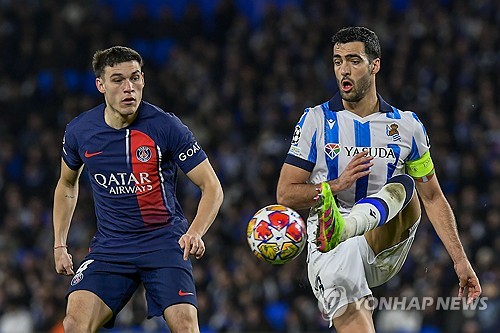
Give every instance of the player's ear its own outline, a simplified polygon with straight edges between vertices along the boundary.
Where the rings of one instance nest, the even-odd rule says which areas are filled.
[[[371,74],[377,74],[379,72],[380,68],[380,58],[376,58],[371,62],[370,67],[371,65]]]
[[[101,78],[96,78],[95,83],[97,88],[100,93],[105,93],[105,89],[104,84]]]

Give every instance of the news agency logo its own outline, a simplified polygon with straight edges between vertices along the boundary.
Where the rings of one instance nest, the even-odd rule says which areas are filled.
[[[325,290],[320,290],[320,294],[318,298],[318,307],[321,313],[323,319],[330,322],[334,319],[344,314],[346,310],[348,301],[347,297],[347,293],[345,288],[341,286],[336,286],[328,290],[328,295]]]
[[[428,309],[451,311],[482,311],[487,309],[487,305],[488,297],[481,297],[468,304],[466,297],[409,297],[405,296],[397,297],[380,297],[376,298],[372,296],[368,296],[366,301],[360,302],[355,302],[356,310],[365,309],[373,312],[374,310],[383,311],[424,311]],[[345,313],[346,310],[348,297],[345,288],[337,286],[334,291],[326,298],[318,298],[318,306],[324,320],[329,322]]]

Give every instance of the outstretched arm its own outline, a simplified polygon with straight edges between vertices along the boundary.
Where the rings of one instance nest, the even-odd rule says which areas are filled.
[[[416,182],[416,187],[425,208],[426,212],[438,235],[451,257],[454,263],[454,267],[459,280],[459,298],[467,294],[469,304],[481,295],[481,287],[478,279],[467,257],[460,240],[454,215],[452,210],[441,189],[435,174],[427,183]]]
[[[218,212],[223,200],[223,192],[219,180],[207,158],[187,173],[187,177],[201,189],[201,197],[198,206],[197,212],[195,217],[186,233],[179,238],[179,244],[184,251],[184,259],[187,260],[189,254],[194,255],[198,259],[202,257],[205,251],[205,246],[202,238],[213,222]]]
[[[73,275],[73,264],[71,255],[67,251],[67,238],[73,214],[76,206],[78,195],[78,180],[83,167],[76,171],[69,168],[63,160],[61,162],[61,174],[55,189],[54,197],[53,214],[54,240],[54,252],[55,268],[58,274]]]

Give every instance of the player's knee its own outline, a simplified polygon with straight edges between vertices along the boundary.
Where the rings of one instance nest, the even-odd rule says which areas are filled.
[[[415,183],[412,177],[409,176],[405,174],[401,174],[393,177],[388,180],[387,184],[393,183],[397,183],[402,184],[405,190],[405,195],[404,202],[403,206],[406,206],[409,202],[413,196],[415,191]]]
[[[199,333],[199,329],[197,324],[196,321],[195,321],[188,317],[179,317],[168,325],[172,333]]]
[[[368,299],[365,298],[355,303],[350,303],[347,307],[342,315],[334,319],[334,325],[338,333],[351,332],[364,332],[369,333],[374,331],[373,321],[371,315],[371,311],[369,306]]]
[[[199,329],[190,323],[183,323],[185,324],[180,323],[179,325],[175,325],[176,328],[172,328],[171,331],[173,333],[199,333]]]
[[[415,192],[409,203],[404,209],[402,212],[403,220],[404,223],[410,227],[411,226],[420,218],[421,214],[421,208],[419,199],[417,194]]]
[[[184,304],[182,305],[178,305],[165,310],[164,316],[170,329],[172,333],[199,333],[199,331],[196,308],[193,306]]]
[[[67,314],[64,319],[63,322],[64,331],[65,333],[69,333],[92,332],[89,323],[86,324],[80,317],[75,316],[71,314]]]

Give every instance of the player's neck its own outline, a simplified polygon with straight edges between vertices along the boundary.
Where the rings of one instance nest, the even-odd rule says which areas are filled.
[[[343,99],[343,104],[346,110],[350,111],[361,117],[365,117],[370,115],[379,111],[379,102],[375,90],[373,93],[369,93],[358,102],[349,102]]]
[[[107,125],[115,129],[121,129],[127,127],[137,118],[138,110],[132,113],[128,114],[123,114],[114,109],[108,105],[105,109],[104,114],[104,119]]]

